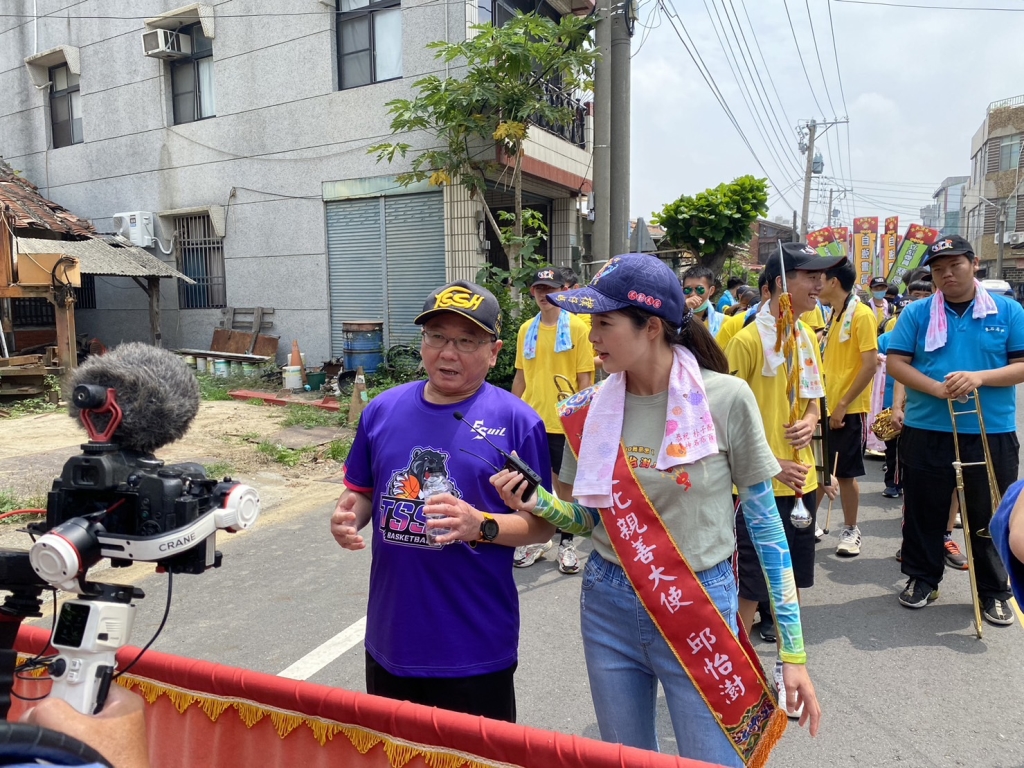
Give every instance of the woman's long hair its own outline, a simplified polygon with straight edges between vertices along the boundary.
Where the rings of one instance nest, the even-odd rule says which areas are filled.
[[[691,312],[687,311],[687,315],[682,319],[681,327],[673,327],[661,317],[665,341],[671,345],[681,345],[693,353],[700,367],[719,373],[728,374],[729,370],[727,358],[709,331],[699,319],[695,318]],[[636,328],[643,329],[654,315],[638,308],[630,306],[619,311],[631,320]]]

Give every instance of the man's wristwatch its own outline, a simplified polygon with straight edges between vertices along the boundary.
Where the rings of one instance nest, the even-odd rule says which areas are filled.
[[[499,526],[495,517],[489,513],[483,512],[483,520],[480,527],[480,540],[486,542],[493,542],[499,534]]]

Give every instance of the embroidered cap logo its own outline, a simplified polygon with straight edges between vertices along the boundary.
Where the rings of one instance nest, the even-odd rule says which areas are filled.
[[[485,299],[482,295],[474,293],[460,286],[451,286],[437,295],[435,302],[434,309],[458,308],[473,311],[477,310]]]
[[[542,270],[537,273],[537,279],[548,280],[555,280],[555,275],[553,270]]]
[[[932,247],[932,252],[935,253],[952,248],[953,244],[950,238],[942,241],[936,242]]]

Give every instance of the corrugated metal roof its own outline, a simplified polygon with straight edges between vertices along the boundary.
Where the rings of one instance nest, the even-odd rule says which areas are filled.
[[[61,253],[79,259],[80,271],[84,274],[111,276],[177,278],[193,285],[195,281],[174,269],[143,249],[133,246],[122,245],[118,238],[108,235],[99,235],[86,240],[70,241],[24,238],[16,238],[17,253],[46,254]]]
[[[5,204],[11,209],[15,229],[23,228],[52,231],[59,234],[83,237],[92,236],[95,232],[92,223],[73,214],[66,209],[40,195],[36,186],[23,177],[17,175],[9,164],[0,158],[0,206]]]

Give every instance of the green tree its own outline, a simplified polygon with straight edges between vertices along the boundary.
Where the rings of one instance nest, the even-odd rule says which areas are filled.
[[[522,199],[522,165],[525,143],[532,128],[541,124],[558,127],[570,124],[577,114],[565,99],[552,98],[553,93],[568,96],[590,87],[597,54],[589,40],[594,20],[567,15],[557,22],[533,13],[519,13],[500,28],[487,24],[473,26],[475,35],[459,43],[440,41],[428,44],[440,61],[457,66],[456,74],[444,78],[431,74],[413,83],[416,94],[413,99],[399,99],[389,102],[392,135],[421,132],[431,137],[425,149],[400,141],[379,144],[368,149],[381,163],[412,155],[411,170],[397,175],[398,183],[406,185],[425,180],[436,186],[461,182],[475,199],[483,201],[487,180],[505,169],[495,161],[495,142],[511,163],[515,205],[512,221],[502,228],[487,205],[483,207],[494,231],[501,234],[501,243],[513,268],[522,268],[522,253],[537,245],[536,234],[524,226]]]
[[[732,244],[745,244],[751,237],[751,225],[768,211],[768,181],[747,175],[691,196],[683,195],[652,215],[652,222],[666,228],[666,238],[672,246],[692,250],[701,264],[720,274],[726,261],[732,253]]]

